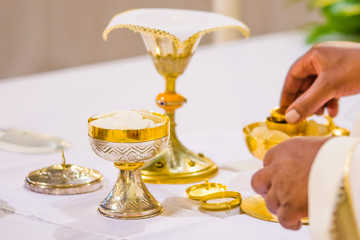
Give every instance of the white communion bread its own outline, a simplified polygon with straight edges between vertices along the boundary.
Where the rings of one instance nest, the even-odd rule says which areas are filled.
[[[126,130],[139,129],[152,128],[161,125],[161,123],[156,123],[152,120],[146,118],[145,119],[143,115],[136,111],[128,110],[118,110],[120,111],[115,111],[107,113],[99,114],[93,117],[93,118],[97,119],[89,123],[92,125],[99,128],[110,129]],[[145,113],[144,111],[141,112]]]

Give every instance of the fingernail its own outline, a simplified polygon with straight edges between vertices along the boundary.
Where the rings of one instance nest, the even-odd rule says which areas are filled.
[[[294,109],[292,109],[292,110],[287,113],[286,112],[285,118],[288,123],[293,124],[297,122],[300,118],[300,116],[298,112]]]

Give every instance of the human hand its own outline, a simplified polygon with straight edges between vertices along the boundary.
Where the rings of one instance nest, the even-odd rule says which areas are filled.
[[[330,137],[296,137],[283,142],[272,148],[266,154],[263,162],[264,168],[260,170],[253,175],[251,183],[254,191],[264,197],[266,205],[269,211],[277,216],[282,226],[286,228],[296,230],[301,228],[301,219],[308,216],[308,183],[310,170],[313,162],[320,148]]]
[[[315,113],[319,115],[323,114],[325,106],[328,110],[329,115],[333,117],[337,115],[338,109],[338,99],[341,97],[360,93],[360,44],[348,42],[325,42],[314,46],[303,56],[296,61],[289,70],[281,95],[280,108],[284,113],[286,109],[286,121],[293,124],[298,122]]]

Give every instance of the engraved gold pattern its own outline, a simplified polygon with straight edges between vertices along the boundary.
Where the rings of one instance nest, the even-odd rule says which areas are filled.
[[[137,143],[120,143],[108,142],[99,140],[89,137],[90,144],[96,154],[102,158],[110,161],[117,162],[122,162],[124,159],[126,163],[139,162],[143,162],[151,159],[159,153],[165,150],[166,143],[169,137],[165,136],[166,137],[152,141],[143,142]]]
[[[152,217],[161,213],[163,209],[161,205],[150,193],[146,187],[142,179],[140,169],[144,166],[145,162],[151,161],[165,150],[168,144],[169,136],[169,118],[161,114],[155,114],[160,117],[165,123],[157,127],[156,133],[161,133],[162,137],[154,140],[154,134],[146,134],[139,138],[135,138],[133,142],[129,142],[129,139],[123,137],[131,130],[123,130],[101,129],[109,133],[116,131],[116,138],[107,138],[114,141],[103,141],[103,135],[92,135],[90,134],[93,129],[89,127],[89,138],[90,144],[94,152],[103,159],[114,162],[114,166],[119,169],[119,176],[115,185],[110,193],[100,205],[98,209],[100,213],[108,217],[126,219],[135,219]],[[135,130],[134,131],[148,132],[149,128],[145,129]],[[92,118],[87,121],[91,122]]]

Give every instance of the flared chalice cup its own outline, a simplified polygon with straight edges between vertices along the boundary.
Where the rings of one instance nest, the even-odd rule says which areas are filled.
[[[146,182],[157,183],[177,184],[197,182],[211,178],[217,174],[218,168],[215,163],[202,154],[196,154],[184,146],[178,138],[176,133],[175,112],[179,108],[187,101],[182,95],[176,92],[176,82],[178,77],[185,71],[201,40],[202,36],[215,31],[229,29],[235,29],[241,31],[245,37],[249,37],[249,29],[245,24],[238,20],[222,15],[209,12],[175,9],[137,9],[128,11],[115,15],[106,28],[102,36],[106,40],[109,33],[115,29],[126,28],[141,34],[147,50],[158,72],[165,80],[165,91],[159,94],[156,99],[157,105],[164,110],[165,114],[170,118],[170,126],[171,130],[169,145],[166,151],[144,167],[142,170],[142,176]]]
[[[170,120],[167,116],[157,113],[145,111],[135,111],[142,115],[144,119],[151,119],[157,126],[151,128],[124,130],[99,128],[92,125],[91,122],[100,118],[108,117],[110,115],[99,115],[89,118],[88,123],[88,132],[90,144],[94,152],[103,159],[113,162],[115,167],[119,169],[119,176],[115,185],[110,193],[100,205],[98,209],[100,213],[108,217],[114,218],[131,219],[146,218],[155,216],[161,213],[163,209],[161,205],[150,193],[144,183],[141,176],[140,169],[144,166],[146,162],[151,161],[165,150],[168,144]]]

